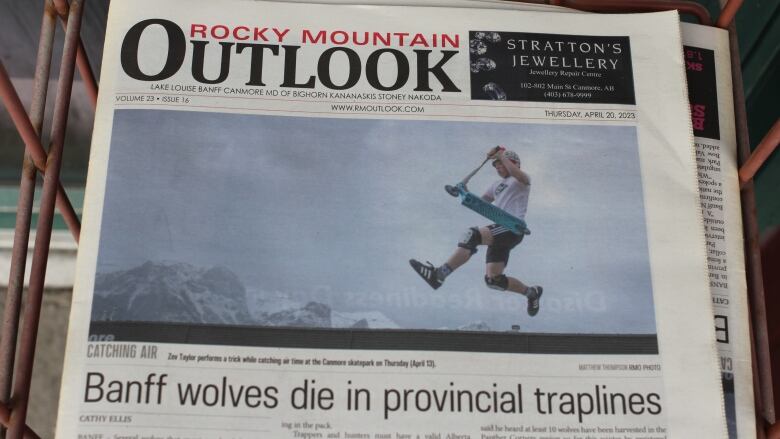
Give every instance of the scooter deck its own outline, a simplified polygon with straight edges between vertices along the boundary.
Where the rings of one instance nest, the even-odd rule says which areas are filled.
[[[490,220],[511,230],[518,235],[530,234],[530,231],[524,221],[485,201],[480,197],[468,191],[460,183],[456,186],[461,200],[461,204]]]

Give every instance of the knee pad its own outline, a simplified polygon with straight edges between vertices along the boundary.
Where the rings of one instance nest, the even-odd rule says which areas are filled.
[[[508,287],[508,280],[506,276],[502,274],[494,277],[485,276],[485,283],[489,288],[502,291],[506,291]]]
[[[458,244],[458,247],[466,249],[470,251],[473,256],[477,251],[477,246],[481,244],[481,235],[477,227],[472,227],[465,232]]]

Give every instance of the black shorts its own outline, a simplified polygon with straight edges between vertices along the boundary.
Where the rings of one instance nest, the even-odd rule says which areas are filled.
[[[487,226],[493,238],[493,243],[487,247],[486,258],[487,263],[501,262],[507,265],[510,251],[523,240],[524,235],[517,235],[505,227],[497,224],[492,224]]]

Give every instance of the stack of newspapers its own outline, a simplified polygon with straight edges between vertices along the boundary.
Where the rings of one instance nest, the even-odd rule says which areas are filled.
[[[485,0],[429,0],[392,3],[114,0],[108,21],[57,430],[60,438],[545,439],[755,438],[753,397],[728,42],[724,30],[681,23],[677,12],[619,15],[588,14],[562,8]]]

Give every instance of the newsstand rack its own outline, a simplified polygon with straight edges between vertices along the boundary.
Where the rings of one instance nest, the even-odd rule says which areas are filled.
[[[59,179],[74,75],[77,67],[93,107],[97,101],[98,86],[80,36],[81,21],[87,0],[43,0],[44,8],[37,54],[32,103],[28,114],[0,60],[0,95],[25,146],[22,174],[20,184],[8,288],[3,316],[0,344],[0,423],[7,428],[6,437],[12,439],[40,437],[26,425],[35,350],[55,208],[59,211],[75,241],[79,241],[80,221]],[[750,150],[742,80],[734,18],[743,0],[726,0],[714,24],[706,8],[696,2],[679,0],[521,0],[530,3],[563,6],[591,12],[608,13],[645,12],[677,9],[680,13],[695,17],[700,24],[720,27],[729,31],[738,152],[748,289],[752,334],[754,382],[758,438],[780,439],[780,424],[776,420],[775,394],[773,380],[780,380],[771,374],[767,318],[762,277],[758,227],[752,178],[780,142],[780,121],[776,121],[766,136],[752,154]],[[48,151],[44,149],[41,139],[48,82],[51,70],[54,35],[59,20],[64,26],[64,41]],[[29,288],[24,296],[25,304],[22,317],[22,306],[25,268],[30,234],[37,173],[42,173],[43,181],[30,273]]]

